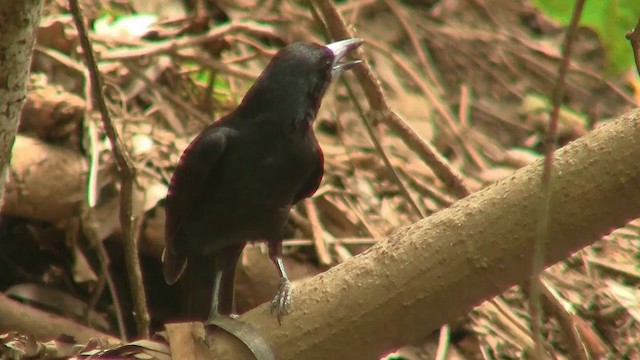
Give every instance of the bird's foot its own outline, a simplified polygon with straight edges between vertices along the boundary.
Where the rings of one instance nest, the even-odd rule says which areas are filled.
[[[276,313],[277,318],[280,325],[282,316],[288,314],[290,310],[292,302],[292,287],[290,281],[286,278],[281,278],[279,286],[275,296],[271,303],[271,313],[277,312]]]

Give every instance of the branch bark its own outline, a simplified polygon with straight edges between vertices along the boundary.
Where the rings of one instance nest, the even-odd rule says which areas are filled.
[[[0,208],[3,199],[7,172],[21,110],[26,98],[26,88],[37,29],[39,24],[42,7],[42,0],[26,0],[22,1],[6,0],[0,0],[0,135]]]
[[[107,341],[112,344],[118,344],[119,340],[109,335],[77,323],[73,321],[21,303],[11,299],[0,293],[0,333],[3,333],[12,331],[33,336],[37,339],[46,340],[58,338],[62,334],[73,336],[75,340],[83,343],[87,343],[93,338],[100,338]]]
[[[537,214],[540,198],[542,162],[539,161],[518,171],[512,176],[458,202],[451,207],[394,233],[388,240],[295,288],[293,308],[280,327],[265,304],[239,317],[255,328],[272,347],[278,359],[322,359],[331,358],[370,359],[403,345],[417,341],[426,334],[530,276]],[[553,182],[549,242],[546,247],[545,267],[558,262],[640,215],[640,168],[636,165],[640,154],[640,110],[635,110],[558,151]],[[221,334],[213,343],[212,353],[216,359],[252,359],[246,350],[227,335]]]

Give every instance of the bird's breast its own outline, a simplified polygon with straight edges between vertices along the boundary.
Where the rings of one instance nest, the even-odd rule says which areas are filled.
[[[318,167],[318,163],[321,159],[320,150],[312,130],[294,136],[277,132],[269,128],[264,128],[243,139],[234,144],[230,148],[219,175],[224,177],[223,182],[219,188],[233,191],[221,191],[218,195],[223,196],[232,195],[243,202],[250,203],[256,208],[274,209],[289,205],[300,187]],[[231,170],[225,172],[225,168]]]
[[[251,131],[230,141],[216,167],[211,170],[205,182],[208,186],[201,194],[201,205],[193,222],[192,238],[197,239],[202,238],[202,234],[215,235],[215,241],[209,242],[213,249],[223,247],[237,239],[258,240],[281,236],[282,228],[295,198],[301,189],[316,172],[322,160],[319,147],[313,133],[309,131],[301,136],[288,136],[268,127]]]

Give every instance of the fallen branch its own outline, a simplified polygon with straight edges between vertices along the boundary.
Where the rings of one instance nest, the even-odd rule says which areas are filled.
[[[370,359],[408,343],[419,341],[424,334],[465,313],[482,302],[527,279],[531,271],[537,212],[539,206],[542,163],[539,161],[518,171],[512,176],[466,198],[426,219],[400,230],[368,251],[316,277],[294,289],[294,302],[291,314],[286,317],[280,327],[271,315],[266,304],[243,315],[239,318],[252,326],[271,344],[277,359],[322,359],[331,358]],[[640,153],[640,110],[635,110],[614,122],[607,124],[557,152],[550,219],[550,236],[545,257],[545,267],[558,262],[640,215],[640,169],[636,166]],[[222,333],[213,344],[214,359],[251,359],[243,356],[243,347]]]
[[[60,146],[48,144],[36,139],[18,135],[15,139],[9,177],[6,188],[5,204],[2,210],[4,214],[53,222],[59,221],[70,217],[76,214],[81,202],[86,195],[86,179],[88,166],[85,159],[75,151]],[[102,179],[107,180],[110,176],[106,176]]]
[[[37,339],[49,339],[56,338],[63,334],[71,336],[77,341],[84,343],[88,342],[92,338],[102,338],[113,344],[119,343],[118,339],[96,330],[77,323],[71,320],[49,313],[21,303],[11,299],[0,293],[0,333],[14,331],[19,333],[32,335]]]

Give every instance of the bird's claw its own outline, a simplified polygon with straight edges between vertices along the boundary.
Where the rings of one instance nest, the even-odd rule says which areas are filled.
[[[276,313],[277,318],[280,325],[282,316],[288,314],[291,308],[292,300],[292,288],[291,284],[289,280],[285,278],[281,278],[279,286],[275,296],[271,303],[271,313],[277,312]]]

